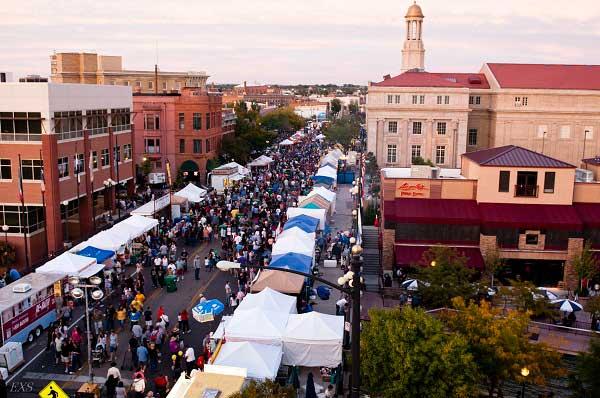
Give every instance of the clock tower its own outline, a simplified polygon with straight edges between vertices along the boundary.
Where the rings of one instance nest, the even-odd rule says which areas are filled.
[[[402,52],[402,67],[401,72],[403,73],[410,70],[424,71],[424,59],[425,51],[422,39],[422,27],[424,16],[420,6],[415,2],[409,7],[405,17],[406,23],[406,36],[404,46]]]

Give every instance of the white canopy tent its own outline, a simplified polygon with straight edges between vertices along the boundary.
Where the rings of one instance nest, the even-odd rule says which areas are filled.
[[[305,235],[292,233],[283,236],[282,232],[279,236],[274,244],[273,243],[272,255],[277,255],[289,253],[296,253],[308,256],[314,259],[315,240],[310,238],[310,234]]]
[[[135,239],[144,232],[140,233],[140,228],[130,224],[120,222],[108,230],[109,231],[114,234],[123,236],[128,237],[128,241]]]
[[[225,164],[218,167],[213,170],[222,170],[234,168],[234,169],[237,168],[237,173],[245,176],[246,175],[250,174],[250,170],[236,162],[232,162]]]
[[[316,233],[314,232],[307,232],[297,226],[294,226],[281,232],[277,237],[277,239],[284,237],[289,236],[299,237],[299,239],[306,240],[315,240],[316,238]]]
[[[253,308],[258,308],[269,311],[274,311],[289,314],[293,314],[297,313],[296,302],[296,298],[276,291],[268,287],[258,293],[245,295],[245,297],[239,305],[236,311],[242,311],[249,310]]]
[[[282,341],[282,336],[286,326],[289,314],[273,311],[269,311],[259,308],[253,308],[248,310],[236,311],[228,323],[227,328],[225,332],[226,340],[233,342],[236,341],[242,341],[255,342],[272,345],[281,345]]]
[[[318,195],[322,197],[326,200],[330,202],[330,212],[333,214],[335,211],[335,207],[337,194],[335,192],[331,191],[326,188],[321,186],[316,186],[307,196],[305,196],[309,198]]]
[[[274,161],[272,158],[265,155],[261,155],[256,159],[249,163],[248,162],[248,166],[255,167],[264,167],[269,165]]]
[[[104,264],[98,264],[95,258],[77,255],[69,252],[66,252],[49,261],[35,270],[36,273],[52,274],[61,273],[70,276],[78,276],[84,278],[86,278],[94,275],[104,268]]]
[[[282,141],[278,144],[281,146],[289,146],[294,144],[294,142],[288,139],[286,139]]]
[[[170,195],[168,194],[157,199],[149,201],[149,202],[131,211],[131,215],[149,216],[153,216],[152,215],[170,205]]]
[[[320,133],[321,134],[319,134],[316,136],[315,137],[316,140],[321,140],[325,138],[326,138],[326,136]]]
[[[140,232],[138,236],[140,236],[156,227],[158,224],[158,220],[151,218],[138,215],[133,215],[128,218],[122,221],[116,225],[123,224],[131,225],[137,228]]]
[[[327,156],[323,157],[320,163],[320,166],[323,166],[328,164],[337,166],[338,162],[338,158],[337,158],[332,155],[325,155]]]
[[[268,345],[249,342],[233,342],[229,341],[223,345],[212,365],[205,365],[205,372],[211,373],[216,370],[213,366],[218,367],[228,367],[243,368],[247,369],[247,376],[251,378],[261,380],[268,379],[275,380],[281,362],[282,354],[282,350],[281,346]]]
[[[286,215],[287,213],[288,221],[295,217],[303,214],[311,217],[319,219],[319,229],[322,230],[325,228],[326,220],[326,209],[312,209],[308,208],[288,207]]]
[[[111,250],[116,252],[120,249],[130,241],[130,237],[118,233],[118,231],[105,230],[100,232],[81,244],[76,247],[78,251],[88,246],[93,246],[97,248],[102,249]]]
[[[329,177],[334,179],[334,182],[337,178],[337,169],[332,167],[328,165],[322,167],[320,167],[316,173],[315,175],[318,176]]]
[[[181,190],[175,193],[176,196],[184,197],[190,202],[197,203],[202,201],[204,196],[208,193],[206,190],[196,186],[192,183],[190,183]]]
[[[305,314],[293,314],[289,316],[288,321],[283,337],[283,364],[288,365],[312,367],[336,367],[342,362],[342,350],[344,327],[344,317],[325,314],[313,311]]]

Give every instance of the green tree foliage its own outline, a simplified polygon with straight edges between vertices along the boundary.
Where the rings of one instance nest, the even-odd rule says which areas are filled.
[[[585,278],[593,278],[599,275],[598,265],[594,256],[591,250],[591,245],[588,241],[584,247],[581,253],[573,259],[573,266],[578,276],[579,280],[579,293],[582,294],[587,295],[587,290],[582,284],[582,280]]]
[[[336,98],[334,98],[330,103],[330,108],[331,112],[334,116],[339,114],[342,108],[342,104],[340,100]]]
[[[532,344],[528,338],[529,313],[510,309],[504,316],[501,309],[493,308],[488,302],[482,302],[480,306],[472,302],[467,305],[462,298],[458,297],[452,300],[456,312],[450,312],[445,315],[446,322],[451,331],[455,332],[466,340],[482,381],[487,387],[489,396],[502,396],[501,390],[505,381],[510,380],[519,383],[524,380],[519,371],[525,367],[530,371],[526,382],[544,386],[548,379],[561,376],[565,372],[560,366],[560,354],[550,350],[542,343]]]
[[[211,171],[221,165],[220,159],[217,156],[216,158],[212,158],[208,159],[206,165],[206,169],[209,171]]]
[[[434,167],[435,166],[432,161],[428,159],[426,160],[419,156],[412,158],[412,162],[410,162],[414,165],[426,165]]]
[[[483,281],[488,284],[490,287],[494,285],[495,278],[499,273],[505,266],[505,261],[501,258],[497,249],[488,251],[484,257],[484,268],[482,276]]]
[[[305,124],[305,120],[301,116],[297,115],[291,107],[284,107],[273,110],[262,117],[261,116],[260,121],[262,128],[273,131],[274,130],[281,132],[293,132],[302,128]]]
[[[277,382],[268,379],[263,382],[252,380],[239,392],[231,395],[227,398],[296,398],[296,392],[293,387],[287,386],[283,387]]]
[[[435,308],[446,307],[450,305],[452,299],[456,297],[462,297],[468,299],[476,295],[478,288],[473,282],[476,272],[472,269],[467,267],[467,258],[458,253],[455,249],[442,246],[435,246],[423,254],[423,263],[428,265],[419,269],[418,275],[419,279],[428,282],[428,286],[419,287],[419,289],[424,305],[429,308]]]
[[[152,170],[152,163],[149,161],[151,160],[146,159],[145,161],[144,159],[141,165],[141,170],[144,176],[147,176]]]
[[[0,267],[9,267],[15,264],[16,260],[16,252],[15,248],[11,245],[2,240],[0,243]]]
[[[476,385],[476,366],[470,353],[465,339],[460,336],[446,333],[442,322],[420,311],[406,307],[402,309],[373,309],[369,312],[371,321],[366,323],[361,336],[361,374],[364,387],[375,397],[432,398],[447,398],[456,397],[465,398],[477,396]]]
[[[510,283],[511,284],[510,288],[501,288],[499,292],[500,296],[510,299],[515,307],[522,312],[526,312],[533,318],[538,320],[545,319],[551,319],[556,318],[559,314],[551,307],[548,299],[542,292],[537,290],[536,286],[532,283],[528,281],[511,280]]]
[[[358,101],[351,101],[348,106],[348,111],[349,109],[350,114],[354,115],[358,115],[360,110],[359,104]]]
[[[360,123],[358,119],[354,117],[344,117],[337,120],[324,130],[324,134],[330,142],[338,143],[346,147],[350,146],[352,140],[359,137],[360,127]]]
[[[570,376],[569,385],[572,398],[594,398],[600,396],[600,339],[594,337],[590,342],[590,347],[589,352],[578,355],[575,371]]]

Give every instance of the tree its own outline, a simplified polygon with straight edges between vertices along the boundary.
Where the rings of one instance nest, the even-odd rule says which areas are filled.
[[[550,304],[546,296],[542,292],[537,290],[536,286],[532,283],[527,281],[510,280],[511,288],[504,288],[500,289],[500,295],[512,298],[512,302],[517,309],[522,312],[527,312],[533,319],[555,318],[557,314],[555,310],[549,306]]]
[[[580,354],[577,358],[577,362],[575,367],[575,371],[570,375],[569,382],[569,389],[572,393],[571,398],[593,398],[598,396],[600,391],[600,379],[598,376],[600,373],[600,340],[596,337],[590,341],[590,347],[589,352]]]
[[[351,100],[348,106],[349,113],[353,115],[358,115],[360,109],[358,101]]]
[[[340,100],[338,98],[334,98],[331,102],[330,104],[330,108],[331,112],[334,116],[338,115],[342,108],[342,104]]]
[[[421,280],[425,281],[429,284],[419,288],[419,292],[426,307],[431,308],[447,307],[455,297],[461,297],[469,299],[475,296],[478,290],[476,285],[472,283],[477,271],[467,267],[467,258],[457,252],[455,249],[443,246],[432,247],[432,248],[423,254],[423,264],[427,265],[419,270],[418,276]]]
[[[370,321],[365,324],[361,338],[361,376],[364,387],[375,397],[432,398],[460,397],[465,398],[477,396],[476,381],[476,367],[465,340],[460,336],[446,333],[442,322],[419,310],[414,310],[409,307],[402,309],[373,309],[369,311]]]
[[[592,319],[591,324],[593,330],[597,330],[597,323],[600,318],[600,296],[596,296],[590,297],[586,303],[584,308],[586,312],[590,314]]]
[[[272,111],[260,118],[260,123],[263,128],[267,130],[274,130],[286,132],[292,132],[301,129],[305,124],[305,119],[296,114],[292,108],[288,107],[282,107],[284,108],[279,108]]]
[[[296,398],[296,391],[290,386],[282,386],[278,383],[267,378],[264,382],[259,382],[255,380],[251,380],[241,391],[228,396],[228,398]]]
[[[484,258],[484,264],[483,279],[487,282],[489,279],[489,286],[492,287],[494,286],[494,280],[495,276],[497,276],[499,271],[505,266],[504,260],[500,257],[498,249],[494,249],[487,252]]]
[[[412,158],[412,165],[427,165],[433,167],[435,166],[432,161],[428,159],[426,160],[419,156],[417,156]]]
[[[578,286],[578,292],[583,295],[587,295],[587,289],[582,284],[584,278],[593,278],[598,275],[598,265],[593,254],[591,250],[591,243],[587,242],[581,253],[577,256],[573,258],[572,264],[578,276],[579,281]]]
[[[220,159],[217,157],[213,158],[211,158],[207,160],[206,167],[207,171],[211,171],[221,165]]]
[[[452,300],[454,307],[457,311],[447,313],[444,318],[450,330],[463,337],[468,343],[470,352],[477,367],[482,381],[487,387],[489,396],[502,396],[502,388],[505,381],[510,380],[519,383],[524,381],[520,373],[521,369],[525,367],[529,370],[528,383],[543,385],[551,378],[560,376],[564,373],[564,369],[560,368],[560,353],[550,350],[542,343],[532,344],[528,338],[527,328],[530,320],[527,313],[515,310],[511,310],[505,315],[485,301],[478,305],[472,302],[467,305],[463,299],[459,297]]]
[[[324,134],[328,140],[334,143],[338,143],[346,147],[350,145],[353,139],[359,138],[360,124],[355,117],[344,117],[337,120],[324,130]]]

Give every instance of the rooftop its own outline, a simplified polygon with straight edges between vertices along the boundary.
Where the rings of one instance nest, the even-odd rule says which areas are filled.
[[[475,162],[483,166],[520,167],[560,168],[576,168],[573,165],[545,155],[518,146],[510,145],[504,146],[462,154],[462,156]]]
[[[372,83],[373,86],[390,87],[437,87],[460,88],[474,88],[489,89],[490,87],[485,75],[477,73],[436,73],[408,71],[401,74],[376,83]]]
[[[593,165],[600,165],[600,155],[597,156],[592,158],[583,159],[582,162],[586,164]]]
[[[487,63],[487,65],[499,84],[501,88],[542,89],[583,90],[600,90],[600,65],[575,65],[553,64],[522,64],[500,63]]]

